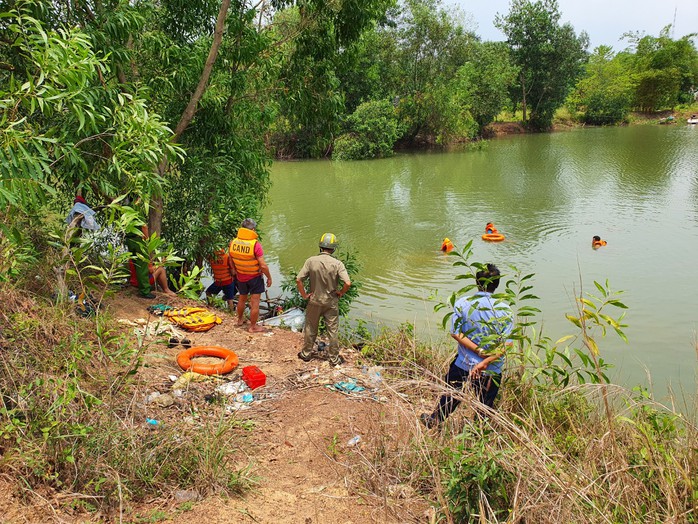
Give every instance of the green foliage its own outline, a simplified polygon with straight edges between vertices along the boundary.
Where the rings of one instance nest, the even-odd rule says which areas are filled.
[[[635,96],[635,100],[636,106],[645,111],[654,111],[661,108],[673,108],[677,102],[679,93],[680,83],[679,70],[671,68],[670,69],[654,70],[653,69],[640,72],[637,76],[637,90]]]
[[[335,140],[333,148],[332,158],[336,160],[353,160],[367,158],[366,153],[370,145],[353,133],[347,133],[340,136]]]
[[[484,127],[493,121],[505,106],[508,100],[508,88],[514,81],[517,74],[516,68],[510,63],[508,48],[502,43],[487,43],[473,45],[472,58],[457,71],[453,87],[458,90],[459,96],[477,124],[481,133]]]
[[[297,7],[281,12],[277,17],[281,39],[297,34],[286,51],[279,77],[284,93],[279,100],[280,119],[279,134],[275,136],[276,150],[282,154],[317,157],[327,155],[333,140],[340,130],[340,118],[343,112],[344,102],[337,73],[338,65],[342,63],[341,54],[351,47],[364,31],[385,14],[385,10],[393,4],[394,0],[353,0],[341,2],[327,2],[311,0],[297,1]]]
[[[584,32],[578,37],[570,24],[560,25],[561,14],[556,0],[541,0],[533,2],[529,0],[512,0],[509,13],[505,16],[498,15],[495,24],[506,35],[512,56],[512,61],[519,69],[519,86],[515,92],[516,101],[522,103],[524,110],[524,122],[534,130],[546,130],[550,128],[555,110],[562,105],[568,93],[581,73],[586,56],[588,37]],[[529,109],[531,115],[527,118],[526,113]]]
[[[446,486],[445,492],[451,512],[457,522],[473,522],[479,517],[484,521],[486,513],[489,518],[505,518],[508,512],[509,498],[507,491],[516,478],[512,472],[504,468],[507,458],[507,453],[501,450],[493,451],[487,444],[488,434],[491,430],[478,430],[474,428],[467,428],[462,434],[457,437],[455,445],[447,453],[447,458],[443,467]],[[492,514],[486,511],[483,500],[486,500]]]
[[[386,157],[392,156],[394,144],[401,134],[399,123],[395,109],[390,102],[384,100],[367,102],[359,105],[354,113],[347,118],[347,124],[348,133],[339,137],[335,142],[333,153],[333,158],[339,160],[349,160]]]
[[[599,46],[592,54],[586,67],[586,74],[578,83],[568,98],[567,105],[573,113],[578,111],[582,113],[580,119],[587,124],[598,125],[609,125],[623,121],[627,116],[632,106],[633,96],[635,87],[630,68],[624,56],[614,55],[611,49],[605,46]]]
[[[630,43],[630,51],[635,50],[634,54],[629,54],[628,58],[636,78],[635,106],[646,111],[673,108],[678,104],[693,101],[695,87],[698,82],[698,53],[691,34],[674,41],[670,36],[671,26],[667,26],[660,33],[659,37],[627,32],[624,36]]]
[[[395,330],[384,329],[375,336],[365,338],[361,351],[361,356],[373,363],[390,368],[393,372],[409,378],[419,378],[423,370],[427,369],[434,373],[438,371],[440,363],[435,362],[435,352],[430,345],[420,341],[415,334],[414,325],[406,322],[402,324]]]
[[[383,82],[390,90],[389,95],[399,97],[398,111],[404,130],[403,141],[408,143],[432,140],[439,144],[445,144],[456,138],[466,138],[476,134],[476,127],[467,106],[463,102],[459,87],[453,83],[457,71],[471,56],[471,49],[476,41],[475,35],[466,29],[457,12],[449,12],[441,6],[441,2],[429,0],[414,0],[405,2],[403,10],[395,17],[394,25],[384,30],[394,42],[382,59],[392,64],[381,68],[392,73],[384,76]]]
[[[172,275],[169,276],[171,282],[174,289],[176,289],[178,294],[192,300],[198,300],[205,289],[201,282],[202,268],[196,265],[190,270],[179,273],[178,278],[174,279]]]
[[[607,372],[611,365],[600,356],[597,331],[605,339],[608,329],[613,330],[620,338],[627,342],[623,329],[624,312],[617,319],[607,311],[614,308],[623,310],[628,308],[618,297],[623,292],[613,292],[606,281],[605,285],[593,282],[599,295],[588,294],[578,298],[578,315],[566,315],[569,321],[579,330],[578,334],[564,336],[554,343],[549,339],[536,336],[535,317],[541,310],[529,304],[539,299],[532,291],[534,274],[522,275],[515,267],[511,267],[511,275],[502,274],[498,292],[492,295],[493,301],[507,304],[513,309],[516,319],[513,331],[506,337],[515,342],[517,349],[506,354],[510,369],[518,369],[524,379],[544,384],[550,381],[556,386],[565,387],[573,383],[609,383]],[[435,311],[446,311],[442,319],[442,327],[447,330],[451,321],[456,300],[466,294],[477,290],[476,273],[487,268],[485,264],[472,261],[472,240],[462,250],[454,249],[449,255],[456,258],[453,265],[463,271],[455,279],[467,283],[450,295],[447,301],[436,304]],[[491,334],[482,338],[482,346],[490,344],[499,345],[501,336],[497,325],[492,325]]]
[[[167,143],[172,134],[157,114],[151,114],[147,109],[147,103],[137,92],[129,95],[99,81],[110,73],[110,62],[94,51],[89,36],[77,30],[51,29],[39,20],[27,14],[33,4],[20,1],[18,10],[8,12],[1,30],[3,40],[13,42],[8,59],[13,63],[9,73],[4,72],[0,90],[0,144],[0,204],[29,210],[47,202],[47,198],[60,192],[70,194],[88,181],[92,188],[112,197],[129,190],[144,194],[158,190],[162,181],[152,175],[155,167],[162,158],[179,153],[179,149]]]
[[[532,317],[541,310],[525,304],[539,298],[531,293],[532,287],[528,281],[533,278],[533,274],[522,276],[515,267],[511,267],[513,278],[508,278],[506,274],[502,274],[497,292],[492,294],[492,299],[495,304],[500,303],[506,304],[514,308],[517,319],[512,333],[507,335],[508,339],[522,343],[531,341],[526,329],[533,325]],[[478,290],[478,284],[476,278],[477,271],[486,270],[487,264],[470,261],[473,254],[471,240],[461,250],[455,249],[448,254],[458,259],[453,262],[453,266],[464,272],[456,276],[456,280],[467,282],[460,289],[452,293],[446,302],[441,302],[435,305],[435,311],[447,310],[442,319],[442,325],[445,329],[450,325],[456,301],[463,295]],[[501,329],[496,325],[497,319],[492,317],[493,324],[489,335],[483,337],[482,346],[492,344],[496,346],[501,344]]]
[[[0,223],[0,282],[5,282],[9,280],[15,280],[21,277],[23,272],[24,267],[35,264],[37,260],[35,251],[30,243],[25,242],[25,237],[22,230],[17,224],[11,223]]]
[[[166,424],[155,431],[144,426],[141,404],[133,402],[134,395],[145,394],[134,389],[134,376],[144,348],[133,344],[113,320],[102,315],[89,319],[78,318],[66,308],[38,302],[4,284],[0,292],[5,313],[0,320],[3,342],[19,350],[11,352],[2,351],[0,371],[0,452],[3,456],[0,473],[11,474],[27,487],[47,486],[83,495],[100,508],[110,508],[115,501],[140,500],[170,493],[173,487],[194,488],[204,494],[211,491],[241,493],[253,483],[249,472],[232,464],[230,450],[238,447],[240,437],[235,420],[224,416],[199,428]]]

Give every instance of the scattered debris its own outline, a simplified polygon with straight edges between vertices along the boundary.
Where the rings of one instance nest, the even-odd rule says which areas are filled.
[[[281,327],[287,327],[291,329],[291,331],[296,332],[302,331],[305,321],[305,313],[302,309],[295,307],[297,308],[292,308],[281,314],[265,320],[260,323],[266,326]]]
[[[220,384],[216,389],[216,391],[225,395],[235,395],[244,391],[249,387],[241,380]]]
[[[164,394],[159,394],[155,396],[148,402],[160,407],[166,408],[173,405],[176,402],[172,395],[166,393]]]
[[[367,380],[370,386],[374,388],[378,388],[382,382],[382,378],[381,374],[382,368],[381,366],[374,366],[368,367],[364,366],[363,371],[367,376]]]
[[[362,439],[360,435],[356,435],[347,441],[346,445],[349,447],[353,447],[360,443]]]
[[[326,386],[331,389],[345,393],[356,393],[364,391],[366,389],[362,386],[357,385],[355,381],[352,379],[348,381],[341,381],[331,385]]]
[[[176,502],[179,503],[194,502],[199,500],[199,493],[193,490],[176,490],[173,495]]]
[[[190,382],[203,382],[210,379],[208,376],[197,373],[190,371],[184,373],[178,377],[172,387],[173,390],[180,389],[185,389]]]
[[[158,420],[150,418],[146,418],[146,424],[148,428],[152,429],[156,429],[162,426],[162,424]]]
[[[158,316],[163,316],[164,312],[169,310],[174,309],[174,307],[169,305],[161,304],[153,304],[155,305],[148,306],[147,309],[151,314]]]

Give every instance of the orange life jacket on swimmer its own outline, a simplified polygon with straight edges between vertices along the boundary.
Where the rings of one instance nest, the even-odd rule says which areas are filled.
[[[232,259],[238,274],[249,275],[254,276],[261,275],[261,271],[259,263],[254,254],[254,249],[258,236],[256,232],[251,229],[240,227],[236,238],[232,240],[229,246],[229,254]]]
[[[223,248],[214,253],[213,257],[209,259],[209,261],[212,271],[215,283],[219,286],[225,286],[231,284],[233,281],[233,276],[229,266],[229,255]]]
[[[441,247],[441,251],[448,253],[454,249],[454,245],[453,244],[448,238],[445,238],[443,242]]]
[[[497,229],[494,225],[493,223],[487,223],[485,230],[486,230],[486,234],[498,234],[498,230]]]
[[[605,246],[607,245],[607,241],[603,240],[599,240],[599,241],[594,240],[592,243],[593,248],[594,247],[598,247]]]

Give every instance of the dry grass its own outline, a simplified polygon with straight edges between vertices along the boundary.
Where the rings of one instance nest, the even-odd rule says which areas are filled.
[[[579,385],[560,388],[526,383],[510,375],[503,385],[497,411],[484,420],[471,421],[470,416],[476,401],[467,391],[455,394],[465,402],[440,430],[426,430],[418,421],[419,413],[432,410],[438,396],[448,390],[432,370],[444,367],[442,359],[426,369],[414,365],[388,371],[384,390],[391,407],[377,411],[369,429],[358,472],[361,485],[385,504],[386,511],[397,518],[417,521],[418,515],[406,515],[394,492],[428,498],[446,522],[534,522],[538,523],[587,522],[611,523],[620,522],[698,522],[698,429],[695,424],[695,411],[690,418],[654,401],[647,394],[611,385],[607,389],[613,408],[613,429],[609,427],[600,399],[601,385]],[[391,338],[404,344],[380,351],[394,359],[397,353],[420,354],[409,338]]]
[[[110,325],[109,318],[83,319],[76,315],[72,307],[50,307],[39,299],[5,286],[0,288],[0,389],[0,474],[8,474],[27,489],[40,488],[75,494],[74,500],[82,509],[110,511],[123,508],[124,502],[169,495],[174,489],[194,489],[202,495],[215,492],[238,493],[248,488],[252,481],[246,468],[237,467],[233,450],[239,450],[245,439],[245,429],[232,417],[223,416],[222,407],[193,422],[182,421],[152,430],[146,423],[145,386],[136,381],[131,371],[138,369],[143,349]]]

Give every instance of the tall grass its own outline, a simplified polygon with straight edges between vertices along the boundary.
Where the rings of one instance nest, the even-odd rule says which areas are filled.
[[[571,380],[552,382],[545,373],[551,365],[545,358],[523,360],[523,352],[542,351],[547,341],[533,340],[523,342],[522,351],[505,373],[496,411],[483,419],[472,419],[472,408],[478,401],[467,391],[449,391],[464,402],[440,430],[428,430],[418,422],[419,413],[432,410],[439,395],[448,389],[440,379],[452,357],[440,351],[430,351],[410,330],[383,334],[363,348],[364,357],[385,366],[385,394],[391,407],[381,407],[368,423],[357,474],[361,485],[383,503],[395,520],[417,520],[421,515],[408,513],[410,505],[390,499],[390,486],[409,486],[415,494],[431,502],[442,522],[530,523],[591,522],[607,523],[630,522],[698,522],[698,434],[695,395],[686,414],[655,401],[646,389],[580,381],[583,362],[558,365],[555,376],[566,370]]]

